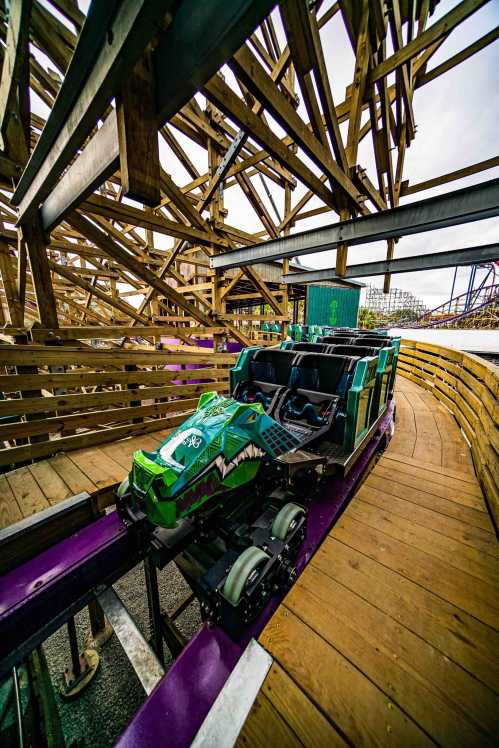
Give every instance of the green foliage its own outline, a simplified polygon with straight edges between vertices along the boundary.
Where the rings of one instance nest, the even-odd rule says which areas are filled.
[[[375,312],[365,307],[359,307],[358,323],[359,327],[365,329],[372,329],[378,326],[378,317]]]

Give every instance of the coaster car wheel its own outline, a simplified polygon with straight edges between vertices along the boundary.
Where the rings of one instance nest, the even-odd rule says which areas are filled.
[[[225,598],[233,605],[237,605],[247,584],[254,579],[254,575],[258,568],[269,560],[269,555],[259,548],[255,546],[251,546],[244,551],[236,560],[231,569],[224,583],[222,592]]]
[[[305,510],[302,506],[292,503],[287,503],[277,514],[272,524],[271,535],[280,540],[285,541],[290,531],[294,526],[298,517],[305,514]]]

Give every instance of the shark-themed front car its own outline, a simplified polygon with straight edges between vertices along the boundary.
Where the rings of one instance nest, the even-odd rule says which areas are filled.
[[[306,513],[304,506],[289,500],[285,466],[278,458],[300,446],[297,438],[268,415],[260,403],[245,403],[210,392],[202,395],[196,411],[183,423],[153,452],[138,450],[134,455],[131,473],[118,490],[118,509],[125,522],[134,524],[139,517],[151,527],[165,528],[156,535],[189,525],[196,528],[195,541],[182,552],[204,569],[196,584],[204,613],[217,620],[222,620],[227,629],[235,632],[251,618],[275,589],[287,585],[293,578],[292,560],[304,537]],[[177,557],[177,563],[182,570],[182,558]]]
[[[259,403],[243,404],[212,392],[201,396],[196,412],[177,428],[154,452],[135,451],[131,475],[121,486],[118,493],[131,492],[135,504],[143,510],[151,523],[167,528],[175,528],[177,520],[202,510],[213,511],[217,499],[252,482],[265,465],[267,475],[272,471],[271,463],[280,455],[298,446],[298,441],[293,435],[269,417]]]

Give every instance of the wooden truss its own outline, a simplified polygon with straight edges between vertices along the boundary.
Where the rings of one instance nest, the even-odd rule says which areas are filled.
[[[486,0],[463,0],[438,21],[430,22],[437,0],[342,0],[335,2],[284,0],[268,15],[273,3],[233,1],[241,12],[234,27],[223,27],[223,2],[205,3],[203,28],[222,26],[196,40],[188,0],[179,3],[143,1],[101,4],[85,18],[74,0],[52,0],[49,9],[36,0],[13,0],[1,14],[3,64],[0,85],[0,273],[1,279],[0,320],[21,343],[27,327],[39,327],[38,343],[57,332],[64,341],[89,338],[92,326],[109,326],[109,337],[140,335],[152,341],[163,333],[179,340],[179,346],[196,346],[200,337],[211,337],[218,348],[229,337],[246,345],[263,337],[253,325],[267,319],[282,321],[285,333],[290,316],[290,300],[303,296],[303,285],[282,282],[282,275],[293,271],[288,258],[279,266],[246,266],[227,272],[209,269],[212,255],[288,235],[299,222],[322,213],[330,223],[396,207],[402,197],[499,165],[498,156],[468,167],[458,162],[456,171],[416,185],[404,180],[404,158],[417,130],[413,93],[498,39],[498,28],[431,70],[430,60],[454,29],[485,4]],[[340,16],[354,53],[352,80],[343,101],[334,101],[328,69],[335,68],[324,40],[329,22]],[[251,234],[228,222],[223,195],[230,189],[238,190],[241,203],[258,218],[260,229]],[[370,176],[359,158],[359,145],[366,137],[371,145],[376,169]],[[343,244],[337,250],[336,274],[347,275],[348,246]],[[34,94],[51,112],[47,120],[29,109]],[[181,165],[189,180],[179,184],[169,173]],[[386,260],[394,258],[396,239],[387,240]],[[159,141],[173,163],[161,162]],[[181,44],[194,40],[187,60]],[[192,152],[206,154],[194,160]],[[389,273],[383,286],[389,291]]]

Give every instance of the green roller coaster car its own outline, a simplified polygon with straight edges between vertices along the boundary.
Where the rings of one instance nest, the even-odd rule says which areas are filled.
[[[142,508],[151,523],[170,529],[175,527],[179,518],[187,517],[196,512],[207,502],[251,483],[262,469],[262,465],[271,463],[278,456],[298,446],[299,442],[292,434],[266,414],[260,403],[245,404],[209,391],[201,396],[196,412],[183,423],[153,452],[140,450],[134,453],[132,471],[117,491],[120,497],[130,493],[134,502]]]

